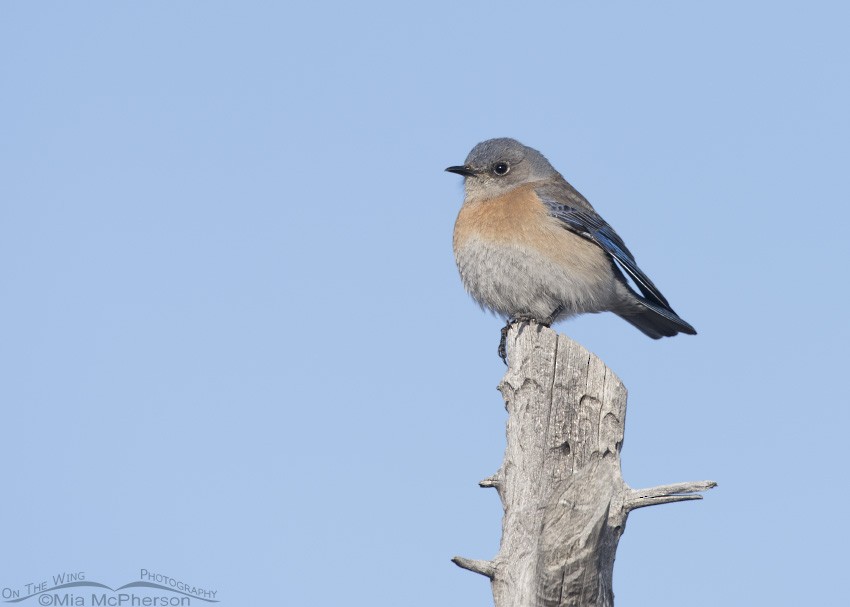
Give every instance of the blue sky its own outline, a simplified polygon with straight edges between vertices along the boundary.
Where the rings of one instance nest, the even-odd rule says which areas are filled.
[[[846,385],[848,215],[850,9],[842,2],[587,3],[411,3],[105,2],[39,4],[11,0],[0,5],[0,259],[2,463],[0,590],[74,570],[111,586],[133,581],[142,567],[218,591],[223,605],[491,605],[489,583],[450,564],[452,555],[489,559],[498,550],[501,510],[496,494],[476,487],[502,460],[505,414],[496,386],[505,369],[495,354],[501,321],[480,311],[461,288],[451,253],[451,229],[463,195],[459,177],[442,172],[482,139],[509,135],[541,150],[622,235],[644,269],[699,335],[654,342],[611,314],[582,317],[556,326],[597,354],[622,378],[630,393],[623,476],[634,487],[698,479],[719,481],[706,500],[633,512],[616,558],[617,605],[837,605],[846,568]]]

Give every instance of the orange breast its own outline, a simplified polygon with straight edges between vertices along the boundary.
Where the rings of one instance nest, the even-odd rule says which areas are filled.
[[[501,243],[523,242],[540,237],[550,219],[544,206],[536,196],[533,184],[516,189],[505,195],[488,200],[467,202],[461,209],[455,225],[454,236],[455,248],[472,238]]]
[[[567,270],[582,269],[608,274],[610,263],[602,250],[592,242],[573,233],[558,220],[550,215],[547,208],[539,199],[534,190],[536,183],[520,187],[505,195],[487,200],[466,202],[460,210],[455,226],[453,242],[455,252],[472,241],[498,245],[522,247],[532,250]]]

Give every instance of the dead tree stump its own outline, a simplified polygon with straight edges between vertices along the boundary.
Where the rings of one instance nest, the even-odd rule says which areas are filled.
[[[507,443],[503,463],[496,474],[480,482],[481,487],[495,487],[505,508],[500,552],[491,562],[454,557],[455,564],[491,578],[495,607],[613,606],[613,567],[617,545],[630,511],[641,507],[678,501],[702,499],[697,493],[715,487],[714,481],[687,482],[636,490],[627,486],[621,477],[620,452],[623,444],[627,391],[619,379],[600,359],[569,338],[539,325],[515,324],[508,333],[508,370],[499,387],[509,414],[506,431]]]

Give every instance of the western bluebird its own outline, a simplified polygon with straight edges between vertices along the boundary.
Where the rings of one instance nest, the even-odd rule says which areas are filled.
[[[588,201],[557,172],[540,152],[509,138],[498,138],[479,143],[470,152],[463,166],[453,166],[445,169],[465,177],[465,198],[455,224],[453,239],[454,253],[464,287],[479,304],[506,318],[508,322],[502,332],[499,354],[505,359],[505,335],[513,322],[533,321],[547,326],[559,319],[582,313],[612,311],[653,339],[684,333],[696,334],[695,329],[677,315],[655,285],[638,267],[633,256],[617,233],[598,215]],[[623,271],[631,278],[640,294],[630,287]]]

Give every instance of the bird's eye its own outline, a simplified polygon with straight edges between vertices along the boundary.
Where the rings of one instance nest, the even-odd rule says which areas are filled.
[[[510,169],[509,163],[504,162],[499,162],[494,164],[492,168],[493,173],[498,176],[502,176],[508,173]]]

